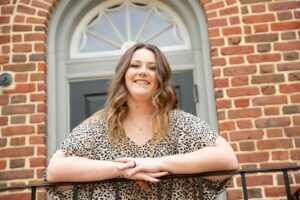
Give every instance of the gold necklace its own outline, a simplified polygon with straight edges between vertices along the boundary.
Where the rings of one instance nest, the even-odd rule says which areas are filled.
[[[140,126],[138,124],[134,119],[129,116],[127,116],[137,127],[139,132],[142,132],[143,131],[143,127],[145,127],[145,125],[149,123],[148,120],[143,124]]]

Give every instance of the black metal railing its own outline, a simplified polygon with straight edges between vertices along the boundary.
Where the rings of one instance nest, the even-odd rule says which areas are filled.
[[[221,171],[215,172],[211,172],[192,174],[180,174],[170,175],[160,178],[164,180],[168,179],[172,179],[193,178],[198,178],[198,187],[200,196],[199,198],[200,200],[204,199],[203,194],[203,188],[202,183],[203,177],[209,176],[232,175],[240,175],[241,179],[243,196],[244,200],[248,200],[248,192],[247,187],[246,174],[260,173],[264,173],[281,172],[283,176],[286,196],[287,200],[299,200],[300,190],[297,190],[295,194],[292,194],[288,175],[289,175],[288,171],[293,171],[300,170],[300,166],[290,166],[292,167],[278,168],[252,169],[248,170]],[[102,180],[104,181],[87,182],[73,183],[75,182],[56,183],[32,184],[20,186],[10,186],[0,187],[0,192],[15,190],[31,189],[31,199],[36,200],[37,194],[37,188],[46,188],[56,186],[74,186],[72,190],[73,190],[73,200],[77,200],[78,192],[78,186],[86,184],[106,183],[111,182],[109,183],[114,183],[115,187],[115,194],[116,200],[120,199],[119,192],[119,182],[132,181],[127,179],[121,178],[114,178],[116,179]],[[157,184],[157,199],[160,200],[162,192],[161,189],[161,184],[159,181]]]

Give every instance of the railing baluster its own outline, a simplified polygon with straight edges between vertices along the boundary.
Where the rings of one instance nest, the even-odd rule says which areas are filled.
[[[199,197],[199,200],[204,200],[203,185],[203,179],[201,176],[197,178],[198,182]]]
[[[32,186],[31,189],[31,200],[36,200],[36,186]]]
[[[160,181],[158,182],[157,183],[157,200],[161,200],[161,181]]]
[[[76,183],[73,188],[73,200],[77,200],[78,196],[78,186]]]
[[[115,199],[118,200],[120,199],[119,188],[119,183],[117,180],[114,185],[115,193]]]
[[[286,192],[287,200],[292,200],[290,185],[289,180],[288,173],[286,169],[281,170],[283,171],[283,174],[285,186]]]
[[[240,174],[241,174],[242,188],[243,192],[244,200],[248,200],[248,196],[247,187],[246,181],[245,172],[241,171]]]

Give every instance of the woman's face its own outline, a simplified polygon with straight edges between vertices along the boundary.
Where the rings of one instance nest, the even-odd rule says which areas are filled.
[[[134,99],[139,100],[151,100],[153,95],[156,90],[158,85],[156,67],[156,62],[154,53],[152,51],[145,49],[138,49],[133,55],[131,60],[130,65],[125,74],[125,83],[127,88],[129,92],[129,96]]]

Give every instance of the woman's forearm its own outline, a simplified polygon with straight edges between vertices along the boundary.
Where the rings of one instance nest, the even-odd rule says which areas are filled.
[[[91,160],[86,158],[71,156],[73,157],[65,157],[63,152],[59,151],[53,156],[49,163],[47,170],[47,182],[79,182],[92,181],[103,180],[117,177],[122,175],[122,171],[118,170],[118,165],[120,164],[111,161],[107,161]]]
[[[167,171],[174,174],[180,174],[197,173],[213,171],[228,170],[233,170],[238,168],[238,162],[236,157],[231,147],[223,138],[219,137],[216,142],[214,146],[205,147],[199,150],[190,153],[174,155],[159,158],[159,162],[161,163],[161,171]]]

